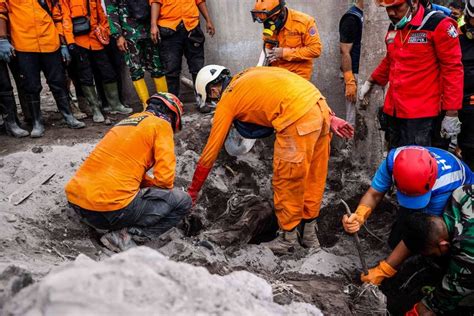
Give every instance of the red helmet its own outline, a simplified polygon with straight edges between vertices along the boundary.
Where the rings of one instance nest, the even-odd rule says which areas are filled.
[[[411,146],[402,149],[395,157],[393,169],[393,176],[395,184],[397,188],[397,194],[398,200],[401,206],[412,209],[419,209],[427,206],[431,197],[431,191],[436,181],[438,172],[438,168],[436,160],[426,148]]]
[[[376,5],[384,7],[389,7],[399,5],[403,3],[407,2],[407,0],[374,0],[376,4]]]
[[[150,107],[150,103],[153,103],[153,99],[158,99],[162,101],[175,115],[175,126],[172,127],[176,131],[180,131],[182,128],[182,123],[181,119],[182,115],[184,112],[183,108],[183,104],[181,102],[174,94],[162,92],[158,92],[150,97],[151,98],[147,100],[147,103]]]

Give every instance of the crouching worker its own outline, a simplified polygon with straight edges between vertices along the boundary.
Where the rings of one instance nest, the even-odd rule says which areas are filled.
[[[420,315],[470,315],[474,308],[474,214],[473,210],[474,196],[474,186],[468,185],[459,188],[453,192],[452,200],[448,205],[442,217],[433,216],[428,214],[413,214],[408,217],[402,233],[402,237],[405,244],[412,253],[435,257],[450,256],[447,269],[440,284],[427,296],[405,315],[411,316]]]
[[[441,149],[430,147],[406,146],[391,150],[384,161],[380,165],[369,189],[362,198],[356,211],[349,218],[346,214],[342,220],[345,231],[351,234],[357,232],[394,183],[397,191],[396,195],[399,206],[396,220],[393,225],[388,241],[389,245],[393,250],[387,259],[380,262],[378,266],[369,270],[368,274],[361,277],[362,282],[367,282],[378,285],[386,278],[390,278],[396,274],[398,268],[411,254],[402,239],[402,232],[407,216],[414,213],[424,213],[435,216],[441,216],[454,191],[461,186],[474,183],[474,175],[467,165],[452,154]]]
[[[174,184],[176,159],[174,151],[173,134],[181,129],[182,104],[174,95],[166,93],[157,93],[149,99],[146,111],[135,114],[121,121],[110,130],[92,152],[66,186],[65,190],[68,201],[84,222],[99,231],[108,231],[100,240],[108,248],[114,251],[122,251],[134,245],[130,234],[136,234],[142,237],[155,238],[178,224],[191,208],[191,199],[185,191],[173,188]]]
[[[233,123],[241,126],[246,125],[251,129],[258,128],[277,132],[274,148],[273,174],[274,206],[280,229],[279,237],[266,244],[275,254],[285,254],[293,252],[302,245],[308,248],[319,249],[319,243],[316,233],[316,221],[319,213],[327,176],[331,134],[330,127],[340,136],[349,138],[353,136],[353,128],[346,122],[334,116],[325,99],[317,88],[307,80],[285,69],[274,67],[258,67],[248,69],[232,78],[229,70],[222,66],[210,65],[203,68],[197,75],[196,84],[197,94],[203,104],[210,99],[218,102],[209,139],[202,153],[188,191],[194,203],[214,163]]]

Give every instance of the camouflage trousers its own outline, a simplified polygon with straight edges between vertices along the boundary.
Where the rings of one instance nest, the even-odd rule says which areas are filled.
[[[163,67],[160,59],[158,45],[156,45],[149,39],[145,39],[133,40],[127,39],[128,50],[125,54],[125,60],[130,72],[132,81],[135,81],[144,78],[145,71],[149,72],[153,78],[158,78],[164,75]]]

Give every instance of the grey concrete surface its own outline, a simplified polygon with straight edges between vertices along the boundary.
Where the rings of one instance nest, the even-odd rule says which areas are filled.
[[[217,30],[215,38],[208,38],[206,44],[206,63],[216,63],[225,64],[234,72],[253,66],[257,63],[262,47],[262,24],[253,23],[250,12],[254,4],[254,0],[208,0],[207,4]],[[323,45],[323,51],[321,57],[316,60],[312,80],[327,98],[330,105],[338,115],[344,115],[344,105],[343,86],[340,76],[340,60],[338,27],[340,18],[349,7],[352,1],[348,0],[287,0],[288,7],[307,13],[315,18],[320,34]]]

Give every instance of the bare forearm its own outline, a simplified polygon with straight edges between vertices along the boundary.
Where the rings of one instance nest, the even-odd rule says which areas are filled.
[[[205,2],[201,2],[198,6],[198,8],[200,12],[203,16],[206,21],[207,22],[211,22],[211,18],[210,18],[206,3]]]
[[[362,198],[359,204],[361,204],[365,205],[369,207],[373,210],[380,202],[383,198],[385,194],[377,191],[371,187],[365,194]]]
[[[151,6],[151,25],[158,24],[158,20],[160,12],[161,6],[161,4],[157,3],[152,3]]]
[[[343,73],[347,72],[348,71],[352,71],[352,59],[349,53],[342,53],[341,58],[341,69]]]
[[[7,21],[4,19],[0,19],[0,37],[6,37],[8,35],[7,32]]]
[[[387,263],[395,269],[398,269],[401,264],[409,257],[410,257],[411,253],[402,240],[395,248],[386,260]]]

